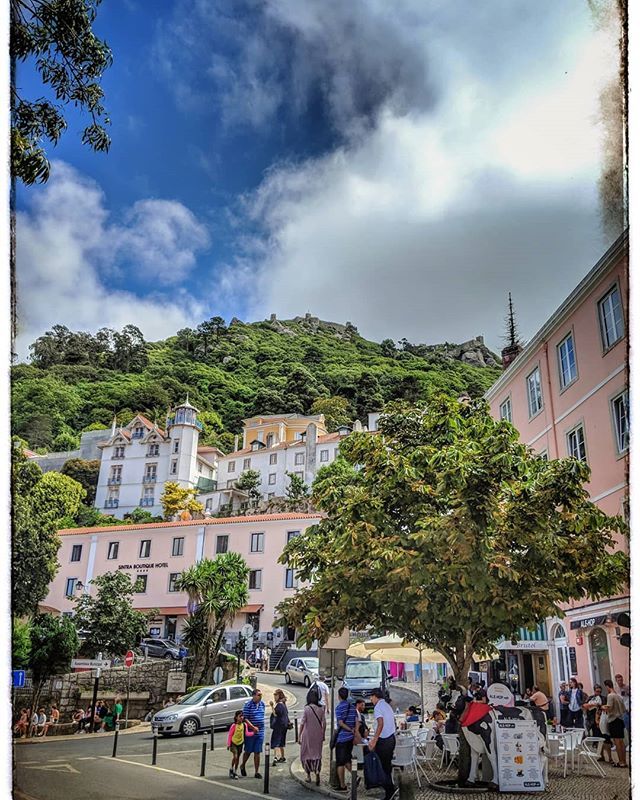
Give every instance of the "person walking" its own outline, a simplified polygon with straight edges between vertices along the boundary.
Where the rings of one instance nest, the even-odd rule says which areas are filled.
[[[304,708],[299,730],[300,758],[306,777],[307,782],[311,782],[311,773],[315,774],[315,785],[320,786],[320,775],[322,764],[322,754],[326,731],[326,714],[324,709],[320,704],[319,692],[314,692],[307,696],[307,703]]]
[[[250,733],[248,725],[244,720],[244,713],[239,709],[234,716],[234,722],[230,727],[227,742],[227,749],[231,752],[232,758],[232,762],[229,771],[229,777],[235,780],[239,779],[237,772],[245,741]]]
[[[255,735],[245,738],[244,751],[241,769],[242,778],[247,776],[246,765],[250,754],[254,755],[255,778],[260,779],[262,776],[259,771],[260,765],[260,760],[264,742],[265,712],[265,704],[262,698],[262,692],[257,688],[253,690],[251,700],[246,702],[243,709],[244,718]]]
[[[612,762],[612,767],[627,768],[626,751],[624,740],[624,719],[625,707],[622,697],[617,693],[612,680],[605,680],[604,684],[609,690],[606,700],[606,705],[601,709],[607,713],[608,728],[609,734],[615,748],[617,759],[617,763]]]
[[[379,758],[384,772],[387,777],[387,781],[384,787],[385,791],[384,800],[389,800],[397,795],[392,776],[392,763],[396,740],[395,735],[395,717],[391,707],[384,698],[383,689],[376,688],[371,691],[371,700],[374,705],[374,720],[376,727],[373,735],[368,744],[369,750],[376,752]]]
[[[286,740],[286,735],[290,725],[285,692],[278,688],[274,693],[274,701],[269,702],[272,709],[270,721],[272,732],[270,745],[274,755],[273,766],[286,762],[285,752]],[[276,754],[279,749],[280,757]]]
[[[256,670],[262,670],[262,663],[263,653],[259,644],[255,649],[254,656],[254,666]]]
[[[569,723],[568,727],[577,728],[584,728],[584,715],[582,707],[587,700],[586,694],[579,686],[577,678],[573,677],[569,683],[569,701],[568,705],[569,717]]]
[[[342,687],[337,691],[340,700],[335,710],[337,733],[335,740],[335,758],[339,785],[337,790],[343,792],[349,791],[345,781],[345,770],[351,771],[351,765],[355,731],[357,722],[357,713],[355,705],[348,701],[348,688]]]

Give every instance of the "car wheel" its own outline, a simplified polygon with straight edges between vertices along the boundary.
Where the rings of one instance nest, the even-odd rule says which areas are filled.
[[[288,672],[285,672],[285,683],[287,684],[291,684],[291,678]]]
[[[309,676],[305,676],[304,681],[304,686],[307,688],[311,687],[310,686],[310,680]]]
[[[199,728],[199,721],[195,718],[186,718],[181,725],[180,729],[182,734],[186,736],[192,736],[196,734]]]
[[[173,659],[173,657],[171,653],[166,653],[164,657],[166,659]]]

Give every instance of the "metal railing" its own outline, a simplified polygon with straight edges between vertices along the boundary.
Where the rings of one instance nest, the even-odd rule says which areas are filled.
[[[144,475],[142,481],[144,483],[156,483],[157,481],[157,475],[153,474],[147,474],[149,475]]]

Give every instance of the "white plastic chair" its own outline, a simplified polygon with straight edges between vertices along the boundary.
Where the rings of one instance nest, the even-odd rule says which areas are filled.
[[[421,764],[419,764],[416,758],[416,746],[412,736],[405,736],[397,738],[392,765],[393,768],[406,768],[411,769],[415,772],[419,788],[421,788],[420,771],[428,781],[428,776],[424,771]]]
[[[566,741],[566,746],[571,754],[571,768],[572,772],[575,771],[575,754],[579,751],[581,743],[585,734],[584,728],[569,728],[564,730],[569,736]]]
[[[586,737],[582,740],[578,754],[578,771],[580,774],[580,769],[583,758],[586,764],[591,764],[602,778],[607,776],[598,761],[601,756],[605,740],[598,737]]]
[[[567,770],[567,762],[568,750],[564,745],[564,735],[556,735],[558,736],[549,737],[547,743],[547,760],[545,766],[546,769],[545,784],[548,784],[548,762],[550,758],[554,758],[557,764],[558,759],[562,758],[564,762],[563,769],[563,777],[566,778]]]
[[[457,756],[459,751],[459,738],[458,734],[442,734],[443,747],[440,764],[440,768],[442,768],[444,764],[445,755],[447,752],[450,756],[449,762],[445,771],[446,775],[452,767],[454,760]]]

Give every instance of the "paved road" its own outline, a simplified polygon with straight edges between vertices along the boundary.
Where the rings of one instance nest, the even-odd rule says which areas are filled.
[[[103,800],[107,798],[121,798],[125,800],[179,800],[186,795],[192,800],[263,797],[263,782],[252,777],[251,768],[247,778],[232,782],[228,777],[230,758],[226,748],[226,732],[220,731],[215,734],[215,751],[207,750],[205,777],[199,778],[202,749],[202,736],[159,739],[157,765],[151,766],[153,737],[148,729],[142,732],[121,734],[119,738],[117,759],[112,758],[113,737],[109,735],[82,735],[63,740],[55,738],[16,744],[15,749],[16,785],[28,796],[38,800]],[[293,800],[302,796],[301,787],[290,776],[288,763],[271,769],[270,796],[279,800]],[[415,700],[415,695],[400,687],[392,686],[392,703],[404,707]],[[302,686],[287,686],[298,702],[293,709],[301,711],[308,690]],[[261,672],[259,681],[276,687],[284,684],[284,676]],[[287,751],[290,760],[298,754],[292,737]]]

